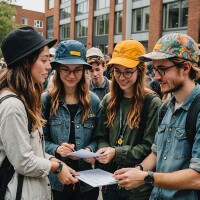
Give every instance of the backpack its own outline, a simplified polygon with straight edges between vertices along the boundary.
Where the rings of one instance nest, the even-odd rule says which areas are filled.
[[[192,149],[194,141],[194,139],[196,132],[196,124],[198,115],[200,111],[200,93],[199,93],[192,102],[188,110],[187,117],[186,116],[185,130],[188,141],[190,145],[191,150]],[[163,103],[160,109],[159,114],[159,124],[157,125],[160,125],[165,114],[168,108],[167,103],[168,105],[168,102],[164,102],[166,103]],[[200,190],[196,190],[198,199],[200,199]]]
[[[3,161],[2,165],[0,167],[0,200],[4,200],[5,195],[7,186],[10,181],[12,178],[15,172],[14,168],[11,164],[6,156],[4,160]],[[21,199],[22,191],[24,176],[20,174],[19,173],[18,179],[18,183],[16,196],[16,200],[20,200]],[[5,100],[8,98],[13,97],[18,99],[21,100],[18,96],[12,94],[4,96],[0,100],[0,104]],[[31,122],[32,121],[28,120],[28,124],[29,134],[31,131]]]

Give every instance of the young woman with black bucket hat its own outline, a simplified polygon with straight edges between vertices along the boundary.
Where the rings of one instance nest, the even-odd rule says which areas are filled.
[[[54,157],[45,153],[42,127],[46,121],[42,117],[42,104],[41,100],[42,84],[47,76],[50,68],[49,57],[49,49],[55,44],[57,40],[46,40],[33,28],[29,26],[25,27],[22,27],[12,31],[6,36],[1,45],[3,55],[7,64],[7,68],[2,71],[0,75],[0,97],[1,101],[0,108],[0,170],[2,173],[2,167],[8,165],[4,162],[10,163],[9,169],[13,167],[14,173],[7,185],[1,190],[5,190],[5,198],[1,194],[1,199],[23,199],[48,200],[52,198],[51,191],[51,187],[48,178],[48,174],[51,172],[55,172],[60,181],[65,184],[75,183],[78,181],[73,175],[77,174],[76,172]],[[8,170],[4,173],[10,174]],[[1,178],[0,183],[3,184],[2,182],[3,178]]]
[[[86,76],[86,70],[92,68],[86,61],[86,50],[83,44],[75,40],[67,40],[61,42],[56,49],[55,60],[51,64],[55,72],[53,80],[53,87],[48,89],[50,90],[42,95],[43,106],[43,113],[48,122],[43,129],[46,143],[46,152],[60,158],[68,165],[77,171],[92,169],[92,165],[95,161],[94,158],[84,159],[79,159],[76,157],[71,157],[67,155],[73,151],[83,149],[94,152],[97,150],[97,146],[95,134],[97,125],[101,110],[100,105],[100,101],[97,95],[89,91],[89,85]],[[98,188],[94,188],[86,184],[81,181],[73,186],[71,185],[66,186],[61,183],[52,172],[49,177],[51,182],[54,198],[56,200],[95,200],[98,198],[99,190]]]

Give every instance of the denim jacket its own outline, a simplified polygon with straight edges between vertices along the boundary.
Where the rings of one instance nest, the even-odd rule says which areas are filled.
[[[76,148],[77,150],[82,149],[89,147],[94,153],[97,149],[96,136],[96,128],[99,116],[101,111],[99,98],[92,92],[90,92],[90,96],[91,100],[90,99],[91,106],[90,104],[91,109],[85,122],[83,125],[81,121],[82,109],[80,105],[74,119],[75,127],[75,132]],[[59,102],[59,106],[56,115],[51,115],[48,120],[47,124],[43,128],[46,145],[45,150],[50,154],[56,156],[56,151],[57,147],[63,143],[62,138],[67,141],[69,141],[70,131],[70,114],[66,104],[63,97]],[[49,177],[53,190],[63,191],[63,184],[60,182],[55,174],[51,173]],[[46,111],[50,105],[48,101],[50,101],[50,97],[49,97],[47,92],[45,92],[42,97],[43,105],[43,115],[45,116],[47,112]],[[91,164],[87,163],[81,159],[78,162],[80,171],[87,170],[92,168]],[[80,188],[82,192],[91,190],[93,188],[88,185],[80,181]],[[67,158],[62,158],[63,162],[67,162]]]
[[[175,110],[175,100],[174,96],[169,102],[168,105],[168,109],[157,131],[154,143],[151,150],[157,154],[157,159],[156,172],[171,172],[189,168],[191,168],[199,172],[200,172],[200,119],[199,115],[198,117],[196,126],[197,132],[195,136],[193,146],[191,151],[190,143],[187,138],[185,130],[185,123],[187,115],[188,110],[191,104],[194,99],[200,92],[200,85],[197,84],[194,89],[190,95],[185,101],[181,107]],[[198,199],[194,190],[172,190],[156,187],[154,187],[150,199],[158,200],[163,199],[183,200],[184,199],[190,200],[194,200]]]

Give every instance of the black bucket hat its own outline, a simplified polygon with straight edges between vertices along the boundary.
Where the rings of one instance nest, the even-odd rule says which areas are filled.
[[[8,67],[12,65],[20,60],[26,56],[39,49],[46,45],[50,48],[56,44],[57,40],[58,39],[54,39],[48,40],[44,39],[33,27],[29,26],[25,26],[14,30],[7,34],[7,35],[4,39],[1,45],[1,47],[3,55]]]
[[[92,67],[91,65],[86,62],[86,50],[84,45],[80,42],[76,40],[68,40],[60,42],[56,50],[55,56],[55,60],[51,62],[51,66],[54,68],[58,66],[60,65],[58,64],[79,64],[83,65],[86,69],[91,69]]]

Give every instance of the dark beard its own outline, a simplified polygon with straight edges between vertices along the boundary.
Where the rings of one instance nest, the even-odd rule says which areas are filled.
[[[165,94],[172,93],[178,91],[179,90],[183,87],[183,83],[178,83],[173,87],[175,88],[172,88],[162,93]],[[161,92],[162,92],[162,91],[161,90]]]

